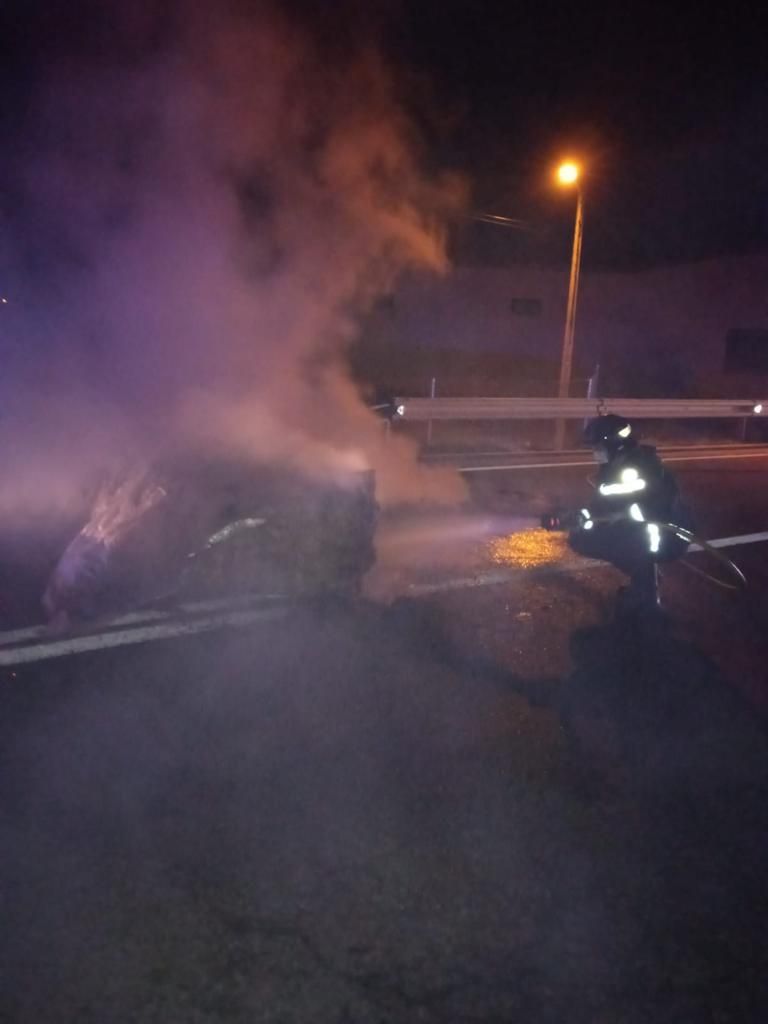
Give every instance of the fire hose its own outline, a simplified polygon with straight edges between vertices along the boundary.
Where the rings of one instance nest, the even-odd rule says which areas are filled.
[[[735,591],[747,586],[746,576],[733,561],[704,539],[691,531],[674,523],[656,523],[659,529],[688,543],[696,545],[727,570],[736,581],[735,583],[713,576],[684,559],[680,559],[682,565],[692,572],[708,580],[721,588]],[[557,513],[544,515],[541,520],[541,524],[544,529],[556,531],[583,528],[586,521],[596,525],[609,524],[624,520],[625,516],[586,517],[581,511],[563,514]]]
[[[719,563],[727,568],[736,579],[737,583],[730,583],[705,572],[682,558],[681,564],[694,573],[725,589],[736,590],[747,586],[747,580],[745,575],[734,562],[706,541],[690,531],[673,524],[660,524],[660,528],[673,531],[677,536],[691,544],[695,544],[712,557]]]

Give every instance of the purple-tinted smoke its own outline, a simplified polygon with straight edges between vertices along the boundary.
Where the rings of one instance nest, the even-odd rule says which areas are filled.
[[[448,471],[420,469],[409,446],[399,440],[385,445],[381,424],[363,405],[348,375],[344,358],[361,312],[399,272],[411,267],[445,268],[439,225],[460,199],[455,181],[429,181],[419,170],[411,127],[396,103],[389,74],[375,53],[367,51],[331,64],[307,35],[274,14],[201,16],[190,6],[174,39],[138,65],[115,70],[63,63],[52,69],[43,90],[19,172],[28,227],[27,245],[42,255],[43,270],[31,284],[17,271],[30,299],[3,331],[2,439],[9,469],[0,486],[0,504],[6,514],[70,502],[104,463],[160,455],[179,448],[227,449],[261,460],[281,460],[316,475],[369,466],[376,468],[380,500],[457,500],[464,494],[459,478]]]

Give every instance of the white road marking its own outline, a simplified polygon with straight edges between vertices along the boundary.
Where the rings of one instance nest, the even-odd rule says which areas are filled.
[[[609,567],[609,563],[591,559],[574,558],[569,564],[550,563],[531,570],[518,567],[512,567],[482,571],[472,576],[458,577],[433,582],[412,584],[409,588],[409,592],[416,595],[473,587],[495,585],[513,580],[527,574],[534,573],[540,576],[575,573],[589,569]],[[768,531],[716,539],[708,541],[709,546],[717,549],[768,541]],[[688,549],[689,553],[701,552],[705,550],[701,545],[694,544]]]
[[[539,577],[575,573],[591,568],[607,568],[609,563],[583,559],[568,565],[558,565],[554,563],[548,566],[541,566],[534,569],[526,569],[519,567],[513,567],[483,571],[471,576],[449,578],[433,582],[417,583],[412,584],[407,588],[411,595],[424,595],[452,590],[501,584],[517,580],[527,575],[535,574]]]
[[[715,548],[722,548],[749,544],[768,540],[768,531],[763,531],[749,534],[711,540],[707,541],[709,546]],[[700,545],[694,544],[690,546],[689,551],[693,552],[705,550]]]
[[[723,441],[717,444],[654,444],[656,452],[663,456],[672,452],[759,452],[768,453],[768,444],[741,443],[737,441]],[[545,456],[547,452],[524,452],[517,449],[496,449],[492,452],[423,452],[422,457],[426,463],[442,459],[490,459],[508,456],[512,458],[527,459],[535,455]],[[577,456],[584,456],[584,446],[577,449],[564,449],[556,454],[560,456],[572,455]]]
[[[225,628],[239,628],[256,623],[274,620],[285,615],[287,609],[277,607],[267,608],[263,607],[220,612],[183,621],[173,621],[152,625],[143,625],[122,630],[48,640],[29,645],[0,650],[0,666],[10,666],[53,658],[127,645],[185,636]]]
[[[284,595],[274,594],[257,595],[245,594],[186,603],[170,607],[168,610],[148,609],[131,612],[110,620],[94,620],[93,631],[103,632],[116,627],[167,621],[184,616],[192,616],[219,610],[232,610],[239,607],[252,606],[258,601],[267,602],[284,599]],[[0,633],[0,648],[29,640],[51,638],[53,634],[49,625],[37,625]]]
[[[655,445],[656,449],[662,456],[666,453],[681,452],[739,451],[762,452],[768,454],[768,445],[760,444],[733,442],[720,442],[722,443],[683,445]],[[502,457],[506,455],[512,457],[526,458],[535,454],[543,455],[543,452],[535,453],[528,451],[495,449],[491,451],[424,452],[423,457],[425,461],[445,459],[460,459],[470,457],[481,458]],[[565,449],[558,453],[562,456],[579,456],[584,454],[584,447],[574,449]]]
[[[495,465],[491,466],[461,466],[457,468],[460,473],[499,471],[510,471],[540,469],[550,469],[580,467],[594,467],[598,465],[592,460],[582,460],[578,461]],[[768,457],[768,451],[763,450],[759,452],[700,455],[664,456],[663,462],[680,462],[730,460]]]
[[[280,595],[269,595],[260,599],[244,595],[191,603],[172,613],[147,611],[132,613],[107,623],[101,632],[66,636],[53,636],[48,626],[39,626],[0,633],[0,666],[6,667],[117,647],[185,636],[227,628],[241,628],[256,623],[273,621],[286,615],[289,609],[287,605],[269,605],[264,602],[277,599]],[[555,563],[532,570],[516,567],[488,569],[472,575],[409,585],[410,594],[421,595],[449,590],[500,584],[529,574],[546,575],[578,572],[590,568],[605,568],[607,563],[595,560],[580,559],[567,565]],[[768,541],[768,531],[709,540],[708,544],[716,549]],[[692,545],[688,551],[695,552],[704,550],[700,545]],[[35,642],[23,644],[26,639]]]

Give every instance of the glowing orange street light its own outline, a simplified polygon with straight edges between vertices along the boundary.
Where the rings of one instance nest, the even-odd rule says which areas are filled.
[[[580,268],[583,227],[583,192],[580,184],[581,168],[575,161],[567,160],[560,164],[556,172],[556,177],[559,184],[565,187],[577,187],[577,200],[568,298],[562,351],[558,392],[558,398],[569,398],[572,367],[576,306]],[[565,420],[559,419],[556,424],[555,446],[558,451],[563,448],[565,429]]]
[[[571,161],[565,161],[558,167],[556,172],[558,181],[561,185],[571,185],[576,183],[580,175],[579,165]]]

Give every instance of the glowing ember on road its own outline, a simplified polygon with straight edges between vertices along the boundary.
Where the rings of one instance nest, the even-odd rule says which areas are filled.
[[[514,533],[494,539],[490,544],[490,553],[495,564],[525,568],[531,568],[560,561],[567,552],[566,536],[541,529],[535,529]]]

